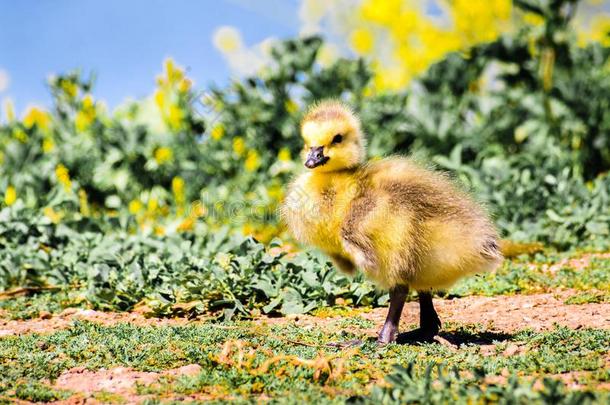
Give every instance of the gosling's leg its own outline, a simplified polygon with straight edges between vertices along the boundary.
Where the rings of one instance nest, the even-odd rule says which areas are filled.
[[[390,290],[390,304],[386,320],[378,336],[377,342],[381,344],[386,344],[395,341],[397,334],[401,315],[409,288],[405,286],[397,286]]]
[[[434,308],[433,304],[432,293],[419,291],[418,293],[420,308],[420,327],[421,337],[425,340],[430,340],[436,336],[440,330],[441,324],[440,320]]]

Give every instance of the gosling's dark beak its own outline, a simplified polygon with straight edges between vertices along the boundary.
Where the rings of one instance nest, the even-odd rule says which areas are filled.
[[[310,169],[320,166],[326,163],[329,159],[329,157],[323,155],[323,146],[319,146],[317,147],[311,147],[309,151],[305,162],[305,166]]]

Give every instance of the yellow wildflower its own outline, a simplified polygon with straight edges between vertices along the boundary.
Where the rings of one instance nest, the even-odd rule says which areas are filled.
[[[195,220],[193,217],[188,217],[181,222],[176,229],[179,232],[186,232],[194,230]]]
[[[285,107],[286,111],[290,114],[293,114],[297,112],[299,108],[299,107],[293,100],[289,99],[285,102]]]
[[[168,121],[168,123],[172,129],[177,130],[178,128],[179,130],[182,125],[184,114],[182,110],[176,104],[172,104],[169,108]]]
[[[600,42],[604,47],[610,47],[610,14],[602,13],[592,18],[591,24],[592,28],[591,33],[591,40]]]
[[[154,157],[156,161],[159,165],[165,164],[167,162],[171,161],[173,154],[172,150],[168,147],[160,147],[156,149],[154,153]]]
[[[17,194],[15,189],[14,187],[9,185],[6,190],[5,192],[4,201],[7,206],[10,206],[14,204],[17,198]]]
[[[184,76],[182,69],[176,66],[174,62],[171,58],[167,58],[165,62],[165,71],[168,82],[170,84],[176,83],[181,80]]]
[[[241,157],[244,154],[245,150],[245,142],[243,138],[238,136],[233,139],[233,150],[236,155]]]
[[[75,120],[75,124],[78,131],[82,132],[89,128],[94,121],[96,117],[96,113],[95,106],[93,99],[90,95],[86,95],[82,100],[82,104],[81,108],[77,113]]]
[[[64,215],[60,213],[55,211],[52,207],[45,207],[43,210],[43,214],[54,223],[56,224],[60,222]]]
[[[172,179],[172,185],[171,183],[172,190],[175,200],[178,205],[180,205],[184,204],[185,200],[185,194],[184,189],[185,183],[184,179],[178,176],[177,176]]]
[[[256,229],[254,225],[250,223],[247,223],[243,225],[242,230],[242,234],[246,236],[251,235],[255,233]]]
[[[191,204],[189,216],[195,218],[202,217],[206,215],[207,214],[207,210],[205,206],[200,202],[202,201],[196,201]]]
[[[155,197],[151,197],[148,199],[147,208],[147,212],[150,214],[154,213],[157,210],[158,206],[158,201]]]
[[[70,192],[72,183],[70,178],[68,169],[62,164],[58,164],[55,170],[56,178],[59,183],[63,185],[64,189],[66,192]]]
[[[368,54],[372,50],[374,41],[373,36],[370,30],[363,28],[358,28],[352,32],[351,37],[351,45],[355,52],[362,54]]]
[[[154,99],[156,104],[161,111],[163,111],[165,104],[165,95],[163,90],[159,89],[157,89],[154,94]]]
[[[62,80],[60,86],[63,91],[68,97],[69,99],[73,99],[76,97],[78,89],[77,85],[73,82],[69,80]]]
[[[225,133],[225,129],[223,125],[221,124],[216,124],[212,129],[210,135],[213,139],[217,141],[221,139],[224,135]]]
[[[523,15],[523,21],[527,24],[531,25],[536,26],[542,25],[544,22],[544,18],[541,16],[535,13],[528,12]]]
[[[139,213],[143,209],[143,205],[140,200],[133,200],[129,202],[128,207],[129,212],[134,215]]]
[[[273,185],[268,188],[267,191],[268,196],[271,198],[280,201],[283,196],[283,187],[279,185]]]
[[[41,131],[46,131],[49,129],[50,123],[51,118],[49,114],[43,110],[36,107],[30,107],[26,113],[23,122],[26,128],[31,129],[35,124]]]
[[[88,197],[85,190],[81,188],[78,194],[79,194],[80,212],[83,216],[89,216],[90,214],[90,210],[88,201]]]
[[[28,138],[27,134],[20,128],[16,128],[13,132],[13,136],[18,140],[23,143],[26,143]]]
[[[244,165],[246,170],[250,172],[257,170],[260,165],[260,158],[258,153],[254,150],[249,150],[251,151],[248,151],[247,157]]]
[[[52,151],[54,149],[55,145],[53,139],[48,137],[45,137],[43,140],[42,145],[42,149],[44,153],[48,153]]]
[[[179,82],[178,87],[178,91],[182,93],[187,93],[190,89],[192,86],[192,82],[188,78],[184,78]]]
[[[154,234],[157,236],[164,236],[165,234],[165,229],[163,226],[159,225],[155,225],[153,229],[154,229]]]
[[[281,148],[278,154],[278,160],[284,162],[292,161],[291,160],[291,154],[289,149],[285,147]]]
[[[15,115],[14,106],[12,101],[9,97],[4,100],[4,107],[5,113],[7,120],[8,123],[13,122],[15,119]]]

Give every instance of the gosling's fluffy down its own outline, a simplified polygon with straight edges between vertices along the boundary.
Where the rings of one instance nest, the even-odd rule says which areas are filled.
[[[297,177],[290,186],[282,210],[282,216],[295,238],[303,243],[314,245],[326,253],[341,270],[351,273],[357,268],[382,288],[392,289],[398,286],[406,286],[422,291],[445,289],[461,277],[469,274],[494,269],[501,261],[497,233],[484,210],[462,191],[445,175],[425,168],[406,158],[396,157],[365,163],[365,140],[357,117],[343,104],[333,101],[327,101],[314,106],[303,119],[301,132],[304,142],[303,159],[311,169]]]

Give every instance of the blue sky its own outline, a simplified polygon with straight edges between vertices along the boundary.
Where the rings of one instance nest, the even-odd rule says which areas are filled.
[[[212,44],[212,34],[219,26],[228,25],[237,27],[241,31],[246,46],[271,36],[282,38],[298,35],[298,0],[217,0],[213,1],[161,0],[52,0],[0,0],[0,69],[7,72],[10,80],[7,88],[0,92],[0,99],[11,97],[20,113],[30,103],[49,106],[50,100],[45,82],[49,74],[80,68],[84,73],[93,72],[97,75],[95,96],[107,101],[110,106],[115,106],[128,97],[137,98],[150,94],[154,88],[156,75],[161,72],[163,59],[169,55],[188,70],[188,75],[201,87],[213,82],[224,83],[231,75],[223,56]]]

